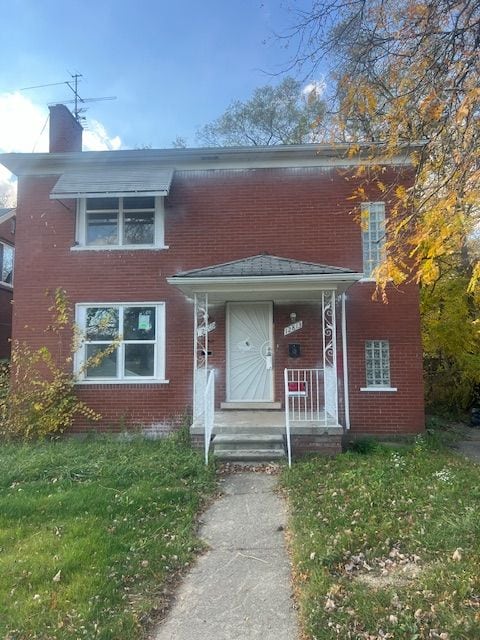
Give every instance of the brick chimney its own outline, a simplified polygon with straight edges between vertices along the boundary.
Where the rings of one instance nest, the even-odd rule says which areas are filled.
[[[49,150],[51,153],[62,152],[71,152],[82,151],[82,135],[83,129],[66,106],[62,104],[59,104],[49,107],[50,115],[49,140]]]

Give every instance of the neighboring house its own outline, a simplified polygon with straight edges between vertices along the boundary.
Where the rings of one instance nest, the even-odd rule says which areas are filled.
[[[14,208],[0,208],[0,360],[10,357],[10,345],[12,326],[12,309],[13,287],[14,259],[14,253],[15,223],[16,221]]]
[[[348,145],[148,150],[81,152],[81,130],[64,106],[52,108],[51,131],[63,130],[53,154],[4,154],[0,159],[18,178],[14,337],[37,345],[44,343],[55,346],[56,336],[46,337],[42,330],[51,322],[45,292],[64,287],[86,339],[76,355],[75,366],[79,376],[78,395],[104,416],[102,428],[111,431],[135,425],[154,430],[167,429],[193,408],[192,435],[199,444],[214,426],[216,450],[248,447],[253,436],[274,448],[289,419],[294,454],[307,450],[338,450],[342,434],[399,435],[423,431],[424,415],[418,288],[414,283],[388,289],[389,304],[371,300],[376,286],[370,274],[383,255],[384,223],[389,210],[375,184],[368,188],[368,223],[363,232],[351,210],[354,171],[360,160],[348,157]],[[410,184],[413,176],[408,149],[402,157],[376,162],[386,165],[382,181]],[[87,359],[113,342],[120,335],[119,345],[96,367],[82,368]]]

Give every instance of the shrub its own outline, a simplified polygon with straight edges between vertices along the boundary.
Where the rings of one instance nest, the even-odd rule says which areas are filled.
[[[53,323],[47,327],[46,332],[57,336],[60,350],[56,358],[46,346],[35,349],[18,342],[12,343],[11,365],[0,367],[0,435],[6,438],[26,439],[27,440],[60,434],[70,427],[77,415],[97,422],[102,417],[77,398],[75,391],[76,378],[71,372],[74,353],[78,347],[80,337],[76,329],[70,322],[70,310],[64,290],[57,289],[54,294],[54,302],[50,310],[53,314]],[[95,361],[87,362],[85,366],[95,366],[116,345],[112,345],[101,354],[100,359],[96,354]],[[66,354],[62,353],[61,344],[70,344]],[[64,336],[74,336],[64,341]]]
[[[371,437],[364,437],[356,440],[352,443],[351,448],[354,452],[361,454],[369,454],[375,452],[379,447],[379,443],[375,438]]]

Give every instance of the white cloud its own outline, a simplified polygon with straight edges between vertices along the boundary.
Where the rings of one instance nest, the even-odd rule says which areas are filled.
[[[0,94],[0,153],[19,152],[48,152],[48,110],[46,106],[36,104],[19,92]],[[88,120],[88,129],[83,132],[83,144],[84,150],[115,150],[121,148],[121,140],[119,136],[110,137],[103,124],[95,120]],[[0,164],[0,196],[6,194],[10,204],[14,203],[16,198],[16,179]]]
[[[324,80],[320,79],[321,80],[316,80],[309,83],[303,87],[302,92],[303,96],[308,100],[311,97],[320,98],[324,93],[326,89],[326,84]]]
[[[97,151],[104,150],[117,150],[121,148],[121,140],[119,136],[111,137],[108,134],[103,124],[95,120],[89,120],[87,127],[84,131],[83,136],[83,145],[85,150]]]
[[[48,131],[47,124],[48,108],[36,105],[20,93],[8,93],[0,95],[0,152],[27,152],[48,150]]]

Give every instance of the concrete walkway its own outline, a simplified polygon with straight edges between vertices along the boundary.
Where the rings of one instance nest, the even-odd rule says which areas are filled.
[[[226,476],[223,487],[225,495],[213,504],[203,516],[204,525],[199,533],[211,548],[199,560],[181,585],[174,604],[166,619],[159,627],[154,638],[161,640],[296,640],[298,632],[291,593],[289,560],[285,550],[283,529],[287,520],[284,502],[273,490],[276,482],[275,477],[261,473],[244,472]]]

